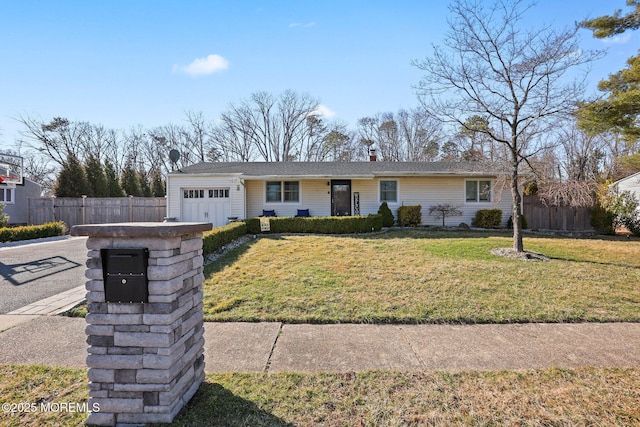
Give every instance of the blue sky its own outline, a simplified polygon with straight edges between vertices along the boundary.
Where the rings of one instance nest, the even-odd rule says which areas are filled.
[[[139,125],[147,127],[184,123],[185,111],[202,111],[209,119],[215,119],[233,102],[238,102],[257,90],[278,94],[287,89],[308,93],[319,99],[329,116],[355,127],[357,118],[419,105],[412,86],[418,83],[421,73],[410,61],[429,57],[433,44],[439,44],[447,28],[447,0],[341,1],[227,1],[100,0],[64,1],[0,0],[0,149],[11,146],[21,126],[12,118],[23,115],[49,120],[56,116],[123,129]],[[545,23],[560,26],[570,25],[585,18],[609,14],[616,8],[626,9],[624,0],[540,0],[529,15],[532,27]],[[593,39],[589,31],[580,31],[584,49],[608,49],[608,55],[594,65],[589,77],[593,92],[598,80],[623,67],[627,58],[638,52],[638,34],[631,33],[607,42]]]

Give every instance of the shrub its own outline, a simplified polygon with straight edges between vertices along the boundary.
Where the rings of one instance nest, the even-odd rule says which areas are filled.
[[[30,226],[24,226],[8,228],[0,228],[0,242],[17,241],[41,238],[59,236],[65,235],[66,227],[64,223],[60,221],[61,222],[53,222],[40,225]]]
[[[9,216],[4,213],[5,204],[0,202],[0,228],[6,227],[10,218],[9,217]]]
[[[615,220],[615,214],[606,210],[606,209],[599,205],[597,205],[589,209],[590,213],[590,224],[598,233],[614,235],[615,233],[615,228],[614,224]]]
[[[203,255],[208,255],[220,249],[225,245],[230,243],[238,238],[247,234],[247,224],[244,222],[234,222],[225,226],[216,228],[203,234]]]
[[[419,226],[422,222],[422,211],[421,213],[422,205],[417,205],[415,206],[402,206],[398,208],[398,223],[402,226]]]
[[[387,202],[382,202],[382,203],[378,211],[378,214],[382,216],[382,223],[383,227],[390,227],[394,225],[395,220],[393,214],[391,210],[388,206]]]
[[[615,229],[621,226],[626,227],[634,236],[640,236],[640,214],[638,210],[640,203],[634,194],[628,191],[624,191],[620,193],[607,188],[606,192],[602,190],[599,195],[599,205],[607,212],[613,216],[612,228]]]
[[[522,229],[527,229],[529,228],[528,225],[526,218],[524,215],[521,215],[521,221]],[[513,229],[513,220],[511,215],[507,223],[507,228],[512,229]]]
[[[482,210],[478,210],[475,216],[472,221],[472,227],[485,228],[490,229],[501,228],[502,224],[502,210],[498,209],[486,209]]]
[[[628,219],[624,224],[627,229],[636,237],[640,237],[640,217],[639,219],[637,215],[636,217]]]

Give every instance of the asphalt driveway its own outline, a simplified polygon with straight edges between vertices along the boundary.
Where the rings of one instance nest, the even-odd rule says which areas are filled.
[[[84,284],[86,280],[84,276],[87,256],[86,237],[75,237],[62,240],[0,246],[0,314],[4,314],[24,306]]]

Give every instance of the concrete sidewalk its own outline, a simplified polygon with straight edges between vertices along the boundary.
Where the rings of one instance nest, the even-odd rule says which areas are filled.
[[[246,372],[315,371],[342,372],[374,370],[431,371],[526,369],[552,367],[571,368],[583,366],[612,367],[627,367],[640,366],[640,323],[521,324],[501,325],[366,325],[356,324],[320,325],[296,325],[276,323],[205,323],[205,371],[210,372],[239,371]],[[87,351],[84,319],[35,315],[0,315],[0,363],[53,365],[84,368]]]

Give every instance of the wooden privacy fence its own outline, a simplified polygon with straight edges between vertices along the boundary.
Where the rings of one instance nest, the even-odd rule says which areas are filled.
[[[523,196],[523,213],[530,229],[564,230],[569,231],[592,231],[590,209],[586,207],[576,208],[568,207],[544,206],[537,196]]]
[[[28,222],[31,226],[54,221],[63,221],[69,228],[75,225],[132,222],[161,222],[166,215],[166,198],[125,197],[119,198],[28,198]]]

